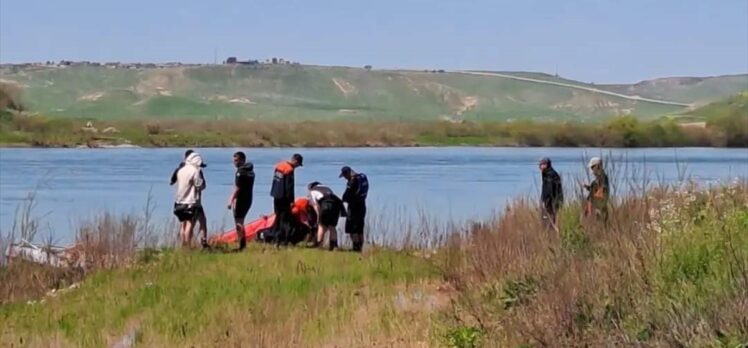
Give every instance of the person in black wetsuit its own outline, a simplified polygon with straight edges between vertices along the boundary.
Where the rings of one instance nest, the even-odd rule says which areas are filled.
[[[347,204],[347,216],[345,226],[345,232],[350,235],[353,245],[353,250],[357,252],[361,252],[364,244],[364,232],[366,212],[366,200],[368,195],[369,185],[368,179],[366,175],[362,173],[357,173],[348,166],[343,166],[339,177],[344,178],[347,182],[346,189],[341,200]]]
[[[544,225],[549,229],[559,232],[558,225],[557,215],[563,203],[563,194],[562,183],[560,175],[556,172],[552,166],[550,158],[544,157],[539,162],[539,167],[542,177],[541,204],[542,217]]]
[[[253,164],[246,161],[246,155],[240,151],[233,154],[233,163],[236,168],[234,183],[234,188],[228,200],[228,209],[232,210],[239,243],[239,251],[243,250],[246,246],[246,239],[244,233],[244,220],[251,207],[253,199],[253,188],[255,179],[255,175],[253,171]]]

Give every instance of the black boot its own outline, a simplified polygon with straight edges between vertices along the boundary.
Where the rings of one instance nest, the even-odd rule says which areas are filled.
[[[330,251],[334,251],[333,250],[338,248],[338,244],[337,241],[331,241],[329,242],[329,246],[328,250]]]
[[[241,251],[245,249],[247,244],[246,239],[247,238],[241,238],[239,242],[239,249],[237,250]]]

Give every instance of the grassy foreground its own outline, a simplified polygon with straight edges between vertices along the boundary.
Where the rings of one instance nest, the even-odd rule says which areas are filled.
[[[352,253],[296,249],[279,250],[255,246],[245,253],[231,254],[168,252],[143,256],[130,267],[100,272],[89,278],[79,287],[32,304],[21,302],[0,307],[0,346],[76,346],[99,347],[133,339],[138,346],[185,346],[204,347],[227,346],[369,346],[373,344],[408,346],[427,346],[430,338],[430,317],[444,302],[435,288],[437,271],[421,260],[396,252],[377,251],[362,256]]]
[[[568,204],[560,216],[560,235],[544,229],[532,206],[522,201],[515,202],[501,219],[473,227],[470,233],[452,241],[444,251],[446,258],[445,275],[459,294],[452,323],[464,347],[481,342],[487,346],[514,347],[566,347],[636,346],[651,347],[716,347],[735,348],[748,346],[748,182],[709,188],[698,188],[690,186],[663,187],[638,195],[618,199],[610,208],[611,215],[608,223],[580,219],[580,203]]]

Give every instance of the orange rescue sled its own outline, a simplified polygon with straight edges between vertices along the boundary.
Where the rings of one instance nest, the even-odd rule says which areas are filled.
[[[259,231],[266,229],[272,226],[275,220],[275,215],[273,214],[267,216],[263,216],[244,225],[244,234],[247,241],[251,241],[254,240]],[[237,242],[238,240],[236,229],[234,229],[211,238],[211,244],[228,244]]]

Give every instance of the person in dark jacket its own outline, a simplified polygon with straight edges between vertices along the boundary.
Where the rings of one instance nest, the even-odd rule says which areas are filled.
[[[588,191],[587,202],[585,209],[585,216],[593,216],[606,222],[608,218],[608,204],[610,196],[610,189],[608,177],[604,169],[602,159],[598,157],[594,157],[589,161],[588,167],[594,176],[594,180],[590,183],[582,186]]]
[[[546,227],[552,229],[559,233],[557,215],[563,203],[563,194],[562,181],[560,176],[552,166],[550,158],[544,157],[539,162],[539,166],[542,178],[541,201],[541,208],[543,221]]]
[[[340,216],[345,214],[342,200],[333,192],[331,188],[325,186],[318,182],[313,182],[308,185],[309,195],[309,201],[315,212],[318,219],[317,224],[318,228],[317,237],[313,244],[314,247],[321,246],[324,242],[325,233],[329,235],[329,250],[333,250],[338,248],[337,233],[337,226]]]
[[[255,175],[253,169],[253,164],[246,161],[246,155],[240,151],[233,154],[233,163],[236,168],[234,183],[234,187],[228,201],[227,205],[228,209],[232,210],[239,243],[239,251],[245,249],[246,245],[246,238],[244,232],[244,220],[251,207],[253,199],[253,188],[255,179]]]
[[[366,200],[369,188],[369,184],[367,176],[362,173],[356,173],[350,166],[345,166],[341,168],[340,178],[344,178],[347,182],[346,189],[341,200],[347,204],[347,216],[345,226],[345,232],[350,235],[353,245],[353,250],[357,252],[361,252],[364,244],[364,232],[366,212]]]
[[[274,200],[275,221],[273,227],[275,233],[278,237],[277,244],[288,245],[292,224],[291,208],[295,198],[294,188],[295,184],[294,172],[296,168],[303,166],[303,157],[299,154],[294,154],[290,160],[281,162],[275,166],[271,189],[270,193]]]

